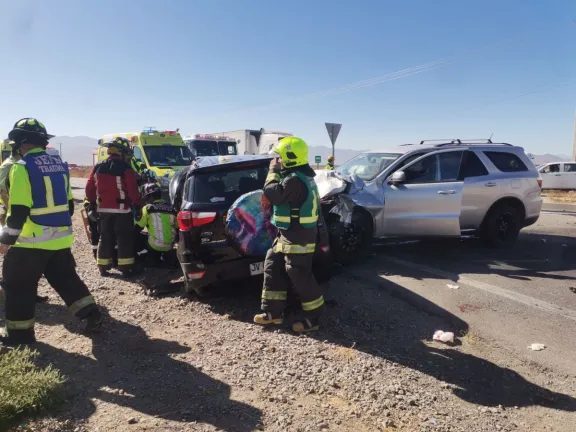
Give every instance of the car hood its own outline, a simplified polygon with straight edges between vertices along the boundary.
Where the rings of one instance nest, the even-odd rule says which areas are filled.
[[[365,188],[365,184],[364,181],[354,174],[350,176],[343,175],[335,171],[322,170],[318,170],[314,179],[317,185],[320,197],[320,198],[324,198],[336,195],[348,191],[349,194],[353,194]]]

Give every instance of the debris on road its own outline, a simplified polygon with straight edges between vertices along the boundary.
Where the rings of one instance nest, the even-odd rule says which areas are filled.
[[[533,351],[540,351],[545,349],[547,347],[543,344],[539,343],[534,343],[527,347]]]
[[[459,289],[459,286],[457,285],[451,284],[447,284],[447,287],[451,289]]]
[[[576,287],[569,287],[569,289],[571,292],[576,294]]]
[[[454,333],[450,332],[445,332],[441,330],[437,330],[434,334],[433,336],[433,340],[442,341],[440,342],[449,343],[454,343]]]

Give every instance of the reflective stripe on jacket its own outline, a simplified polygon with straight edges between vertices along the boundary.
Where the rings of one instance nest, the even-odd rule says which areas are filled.
[[[157,200],[143,207],[141,218],[136,221],[136,225],[142,228],[146,228],[148,232],[148,242],[151,248],[158,251],[165,252],[172,249],[176,234],[176,214],[172,206],[160,200]]]
[[[300,172],[292,172],[280,180],[283,181],[292,177],[298,177],[306,186],[308,193],[306,199],[302,205],[298,207],[294,207],[289,203],[275,205],[273,211],[272,224],[280,229],[285,230],[290,228],[293,222],[297,222],[304,228],[312,228],[317,227],[319,207],[319,194],[315,182]]]

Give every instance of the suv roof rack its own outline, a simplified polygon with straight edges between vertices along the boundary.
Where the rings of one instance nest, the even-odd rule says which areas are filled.
[[[439,147],[455,145],[485,145],[487,144],[492,145],[496,145],[513,146],[508,143],[495,143],[489,138],[487,139],[452,139],[430,140],[423,140],[419,143],[422,145],[426,143],[430,143],[437,142],[434,146]]]

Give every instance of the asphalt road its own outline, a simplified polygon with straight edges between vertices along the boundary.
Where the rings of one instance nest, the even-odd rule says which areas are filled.
[[[537,224],[524,230],[515,247],[508,250],[496,250],[485,248],[475,239],[416,242],[385,243],[376,247],[374,257],[368,262],[349,270],[359,278],[368,279],[423,309],[450,318],[454,328],[441,330],[467,329],[470,333],[490,340],[519,356],[548,368],[565,373],[576,374],[576,276],[576,216],[562,213],[543,212]],[[547,347],[544,351],[534,352],[526,348],[533,343],[542,343]]]
[[[374,254],[368,262],[340,270],[363,280],[368,280],[427,311],[446,317],[453,323],[452,328],[442,330],[464,330],[506,347],[507,351],[548,368],[576,375],[576,284],[576,213],[569,213],[570,208],[554,212],[543,211],[537,224],[524,230],[515,246],[507,251],[484,248],[476,239],[463,239],[416,242],[385,242],[375,247]],[[83,200],[86,179],[71,179],[75,199]],[[533,343],[546,344],[546,350],[535,352],[526,348]]]

